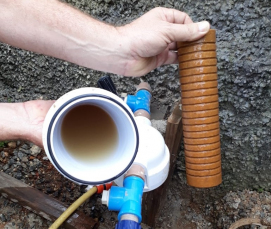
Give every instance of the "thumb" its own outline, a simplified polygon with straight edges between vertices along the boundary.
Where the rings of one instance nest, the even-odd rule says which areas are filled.
[[[177,41],[193,41],[198,39],[205,35],[209,30],[210,29],[210,25],[209,22],[205,21],[201,21],[203,22],[184,24],[171,24],[171,31],[170,29],[171,34],[172,42]]]

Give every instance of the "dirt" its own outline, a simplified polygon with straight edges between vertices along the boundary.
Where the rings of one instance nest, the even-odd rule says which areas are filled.
[[[237,192],[230,192],[220,199],[212,198],[213,194],[213,190],[200,190],[187,186],[185,180],[181,180],[180,173],[177,168],[167,190],[166,203],[157,216],[155,228],[162,229],[166,228],[207,229],[215,228],[222,229],[229,228],[232,223],[243,218],[260,218],[262,225],[271,227],[271,194],[262,190],[254,191],[245,190]],[[15,148],[8,147],[4,148],[0,148],[0,171],[4,171],[14,177],[54,198],[59,200],[69,205],[82,195],[85,191],[86,186],[79,186],[64,178],[52,165],[47,158],[43,150],[36,156],[31,155],[31,148],[34,144],[18,141]],[[52,223],[33,213],[19,205],[1,196],[0,199],[0,229],[31,228],[43,229],[48,227]],[[100,229],[109,229],[113,228],[117,221],[117,212],[108,211],[107,207],[101,204],[101,194],[97,194],[84,203],[80,208],[86,215],[100,222]],[[252,225],[239,228],[252,228],[257,229],[256,225]],[[142,224],[142,229],[150,229],[150,226]]]

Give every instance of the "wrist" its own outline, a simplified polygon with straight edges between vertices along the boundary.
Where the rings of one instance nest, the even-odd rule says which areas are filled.
[[[117,39],[116,46],[117,44],[116,51],[116,52],[119,56],[119,63],[118,61],[120,73],[117,73],[124,76],[137,76],[133,74],[133,70],[131,70],[131,66],[136,62],[137,53],[135,52],[138,50],[133,50],[133,45],[135,41],[136,37],[132,34],[131,35],[131,31],[134,32],[133,29],[130,24],[127,24],[127,25],[116,27],[116,30],[118,34]]]
[[[36,112],[35,111],[32,107],[31,109],[31,103],[33,103],[33,101],[28,101],[30,102],[25,102],[21,103],[22,109],[22,117],[21,115],[22,125],[21,136],[19,136],[19,139],[21,139],[29,141],[36,144],[37,140],[35,126],[32,119],[32,114]]]
[[[125,75],[129,53],[129,45],[128,40],[126,37],[124,26],[118,27],[102,23],[101,22],[100,29],[100,34],[98,35],[99,39],[96,43],[89,43],[90,48],[87,50],[90,50],[90,55],[93,57],[89,59],[90,65],[86,66],[94,69],[102,71],[121,75]]]
[[[32,142],[37,145],[42,147],[42,133],[43,123],[46,115],[48,111],[54,102],[54,101],[50,100],[46,101],[42,100],[34,100],[36,101],[32,101],[24,102],[23,105],[25,114],[24,115],[24,139]]]
[[[27,123],[28,121],[24,107],[23,103],[0,103],[0,108],[1,112],[0,117],[1,120],[0,125],[1,132],[0,133],[0,139],[3,140],[13,140],[22,139],[29,140],[28,137],[28,128],[27,130],[28,125]]]
[[[27,105],[28,102],[25,102],[21,103],[15,103],[10,105],[13,107],[14,112],[13,117],[18,121],[15,123],[13,123],[13,128],[11,129],[11,133],[10,137],[12,137],[12,139],[19,140],[24,140],[29,141],[34,143],[34,133],[33,126],[30,119],[29,115],[29,111],[27,109],[28,106]]]

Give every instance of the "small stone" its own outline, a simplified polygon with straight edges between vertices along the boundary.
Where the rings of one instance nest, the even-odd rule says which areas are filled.
[[[3,167],[3,171],[6,171],[9,167],[8,163],[7,165],[6,163]]]
[[[40,163],[40,161],[36,158],[34,158],[33,161],[35,165]]]
[[[59,194],[59,191],[55,191],[53,194],[53,198],[54,196],[55,198],[59,196],[60,192]]]
[[[31,171],[31,174],[34,175],[36,175],[34,174],[36,173],[32,174],[33,172],[36,168],[37,167],[33,165],[29,167],[29,171]]]
[[[24,157],[27,155],[20,151],[18,152],[18,156],[22,161],[23,157]]]
[[[16,142],[9,142],[8,145],[9,148],[16,148],[17,145]]]
[[[28,158],[26,157],[24,157],[20,160],[22,160],[22,162],[28,162]]]
[[[47,156],[43,157],[42,159],[47,161],[48,160],[49,160]]]
[[[13,165],[15,162],[15,161],[12,157],[8,162],[9,165]]]
[[[46,193],[51,194],[55,191],[53,189],[49,187],[49,188],[46,189]]]
[[[22,177],[22,173],[16,173],[15,176],[15,178],[21,180],[23,176]]]
[[[4,214],[0,214],[0,219],[2,222],[6,222],[7,221],[6,218]]]
[[[35,145],[33,145],[30,150],[31,151],[31,155],[36,156],[41,152],[41,148]]]
[[[19,148],[19,150],[23,153],[30,155],[31,155],[31,150],[23,149],[24,148]]]
[[[27,150],[29,149],[29,146],[26,144],[24,144],[19,148]]]
[[[99,221],[102,222],[104,222],[104,218],[103,217],[99,217]]]

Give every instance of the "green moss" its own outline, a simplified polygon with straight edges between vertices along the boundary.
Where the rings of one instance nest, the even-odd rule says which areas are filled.
[[[7,142],[5,141],[0,141],[0,147],[2,147],[2,148],[6,146]]]

